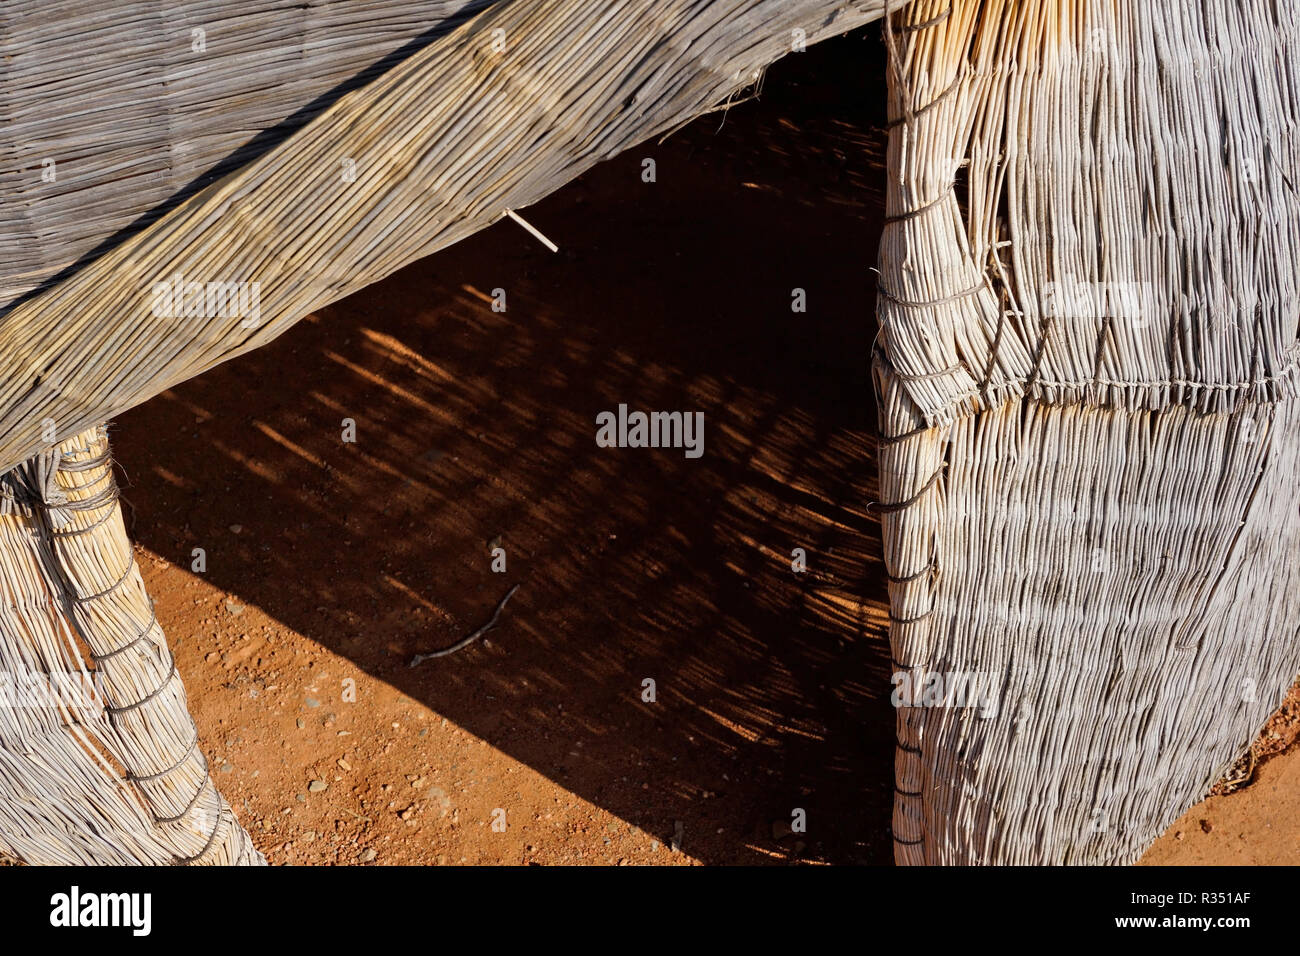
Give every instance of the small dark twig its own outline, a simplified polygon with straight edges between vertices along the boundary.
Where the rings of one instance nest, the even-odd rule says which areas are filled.
[[[450,655],[464,648],[488,632],[496,627],[500,615],[506,604],[521,585],[517,584],[509,589],[496,607],[489,621],[485,624],[470,634],[447,648],[427,653],[415,654],[409,663],[409,667],[414,667],[426,660]]]

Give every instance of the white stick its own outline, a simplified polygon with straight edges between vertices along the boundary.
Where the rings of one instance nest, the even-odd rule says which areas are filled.
[[[548,248],[551,252],[558,252],[558,246],[551,241],[532,225],[526,221],[511,209],[506,209],[505,214],[519,224]]]

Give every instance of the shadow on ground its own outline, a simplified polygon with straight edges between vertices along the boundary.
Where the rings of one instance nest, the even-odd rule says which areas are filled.
[[[136,540],[185,567],[194,546],[207,549],[207,577],[588,800],[667,839],[675,820],[686,821],[690,853],[708,862],[762,862],[772,823],[804,807],[810,823],[803,856],[830,862],[889,862],[894,714],[888,703],[887,615],[878,526],[865,510],[874,490],[874,413],[867,364],[874,323],[870,280],[883,206],[883,67],[875,31],[842,38],[775,65],[758,101],[703,118],[660,145],[648,144],[602,166],[524,214],[562,248],[554,255],[507,221],[305,320],[269,347],[220,367],[123,416],[114,434]],[[705,412],[704,457],[689,461],[680,450],[597,448],[595,415],[623,403],[633,409]],[[410,670],[411,654],[449,644],[486,621],[508,587],[521,585],[490,642]],[[508,571],[492,573],[489,551],[500,539]],[[807,574],[791,572],[792,549],[807,549]],[[807,312],[791,312],[793,289],[806,290]],[[356,443],[342,442],[343,418],[356,420]],[[506,312],[491,310],[493,289],[506,290]],[[656,159],[656,182],[642,181],[645,157]],[[656,681],[657,702],[642,701],[644,679]]]

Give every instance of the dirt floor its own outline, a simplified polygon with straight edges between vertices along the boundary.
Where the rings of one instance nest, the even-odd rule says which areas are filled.
[[[273,864],[544,864],[889,863],[893,746],[886,603],[878,524],[864,510],[874,491],[874,417],[867,358],[874,329],[871,274],[881,224],[884,140],[879,42],[871,30],[789,57],[770,71],[760,98],[606,163],[524,215],[562,248],[554,255],[508,221],[313,316],[267,348],[225,365],[121,417],[113,432],[132,537],[177,656],[216,781]],[[1300,757],[1294,749],[1256,768],[1251,784],[1195,808],[1149,851],[1149,862],[1300,862]],[[704,411],[705,454],[594,447],[594,416],[618,407]],[[464,652],[410,668],[412,654],[450,644],[480,626],[514,584],[498,628]],[[1286,750],[1300,727],[1295,693],[1259,746]],[[809,574],[789,572],[794,547],[810,554]],[[794,808],[807,811],[808,833],[789,832]],[[807,313],[791,313],[793,288],[807,290]],[[205,549],[206,571],[191,572],[192,549]],[[507,311],[491,310],[493,289],[506,290]],[[656,182],[642,181],[643,158],[656,160]],[[505,549],[506,572],[491,570],[494,547]],[[343,419],[355,420],[355,442],[343,441]]]

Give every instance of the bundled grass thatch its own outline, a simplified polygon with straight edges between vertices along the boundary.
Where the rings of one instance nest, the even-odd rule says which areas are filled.
[[[881,506],[891,596],[894,667],[934,695],[909,698],[899,710],[894,839],[902,863],[1111,863],[1132,861],[1244,751],[1300,671],[1300,603],[1294,561],[1300,530],[1296,378],[1297,194],[1297,9],[1286,4],[1213,0],[1192,4],[920,0],[892,23],[889,218],[881,248],[877,382],[881,411]],[[941,696],[964,677],[991,683],[996,692],[972,701]]]

